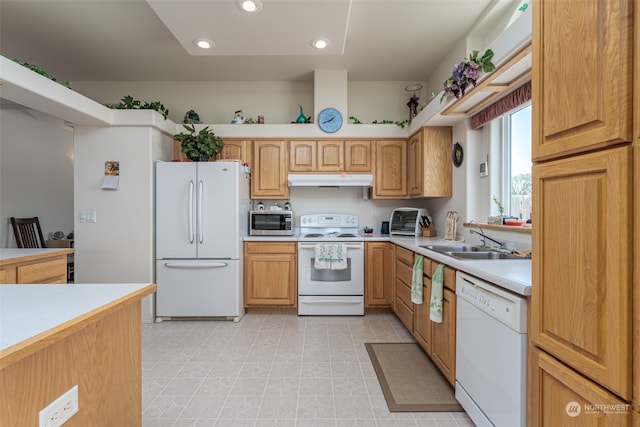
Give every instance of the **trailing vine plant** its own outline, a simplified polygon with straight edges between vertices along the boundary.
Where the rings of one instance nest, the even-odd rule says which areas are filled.
[[[411,122],[408,120],[394,121],[392,120],[385,119],[381,120],[375,120],[370,123],[373,124],[395,124],[400,127],[403,128]],[[349,120],[351,120],[352,124],[362,124],[362,123],[357,117],[353,116],[349,116]]]
[[[71,89],[70,85],[68,81],[58,82],[55,76],[49,74],[46,70],[41,67],[37,65],[26,62],[24,62],[14,58],[13,61],[39,74],[47,78],[68,88]]]
[[[138,110],[149,109],[154,110],[162,114],[165,120],[167,119],[169,112],[162,103],[157,101],[151,102],[143,102],[139,100],[135,99],[129,95],[125,95],[121,100],[119,104],[104,104],[108,107],[114,109],[134,109]]]

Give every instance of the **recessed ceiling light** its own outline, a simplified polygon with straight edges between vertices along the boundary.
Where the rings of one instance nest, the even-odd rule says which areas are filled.
[[[237,0],[236,2],[239,8],[244,11],[252,13],[259,12],[262,8],[262,4],[260,0]]]
[[[215,46],[215,44],[212,40],[204,38],[198,38],[193,41],[194,45],[198,47],[203,49],[207,49],[211,48]]]
[[[329,46],[330,43],[329,40],[322,38],[317,38],[319,39],[315,39],[310,42],[311,46],[317,49],[324,49]]]

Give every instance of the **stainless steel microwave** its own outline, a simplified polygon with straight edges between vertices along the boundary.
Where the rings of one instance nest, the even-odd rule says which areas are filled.
[[[293,235],[293,211],[272,211],[264,210],[262,211],[250,211],[249,218],[249,235]]]

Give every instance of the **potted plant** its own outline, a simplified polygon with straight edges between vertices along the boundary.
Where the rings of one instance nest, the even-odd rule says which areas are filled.
[[[500,215],[498,216],[489,216],[488,219],[488,224],[491,224],[502,225],[503,221],[504,210],[504,206],[502,204],[497,198],[494,194],[492,200],[497,206]]]
[[[206,126],[197,133],[194,126],[182,125],[189,133],[182,132],[178,134],[174,135],[174,139],[180,142],[182,151],[186,157],[194,161],[208,161],[212,156],[214,157],[221,152],[224,146],[224,141]]]

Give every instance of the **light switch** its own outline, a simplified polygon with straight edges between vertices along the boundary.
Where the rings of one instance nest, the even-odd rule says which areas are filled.
[[[96,223],[96,211],[80,211],[80,222],[83,223]]]

